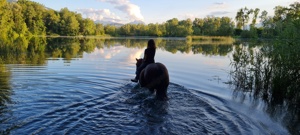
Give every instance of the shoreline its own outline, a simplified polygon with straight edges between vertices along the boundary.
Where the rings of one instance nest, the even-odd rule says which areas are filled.
[[[117,37],[113,36],[53,36],[49,35],[43,36],[39,35],[41,36],[33,36],[35,37],[39,37],[54,38],[93,38],[108,39],[136,39],[134,38],[143,39],[150,39],[154,38],[167,39],[177,39],[186,40],[186,37],[162,37],[146,36],[115,36]]]
[[[196,40],[222,40],[226,39],[243,40],[276,40],[276,38],[244,38],[232,36],[194,36],[178,37],[165,37],[147,36],[82,36],[84,35],[76,36],[63,36],[57,35],[59,36],[45,35],[46,36],[40,35],[32,36],[33,37],[38,37],[55,38],[91,38],[108,39],[136,39],[134,38],[142,39],[168,39],[187,40],[191,40],[189,39]],[[204,37],[204,39],[200,39],[203,38]]]

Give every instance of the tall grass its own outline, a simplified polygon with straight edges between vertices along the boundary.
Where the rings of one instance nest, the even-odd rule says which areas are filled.
[[[280,119],[288,128],[291,134],[300,134],[300,18],[285,22],[285,26],[283,29],[279,29],[279,34],[276,40],[275,40],[270,44],[257,49],[247,47],[239,45],[235,47],[231,64],[232,68],[231,75],[233,85],[235,90],[240,91],[248,92],[250,95],[263,100],[267,105],[266,111],[272,116],[280,115]]]
[[[195,44],[216,44],[221,45],[219,44],[224,44],[228,45],[229,44],[233,44],[235,41],[235,39],[231,37],[219,36],[187,36],[186,39],[187,43],[192,44],[192,45]]]
[[[260,48],[250,48],[246,46],[239,45],[235,47],[231,63],[232,69],[230,73],[232,81],[233,86],[236,91],[241,91],[249,93],[252,96],[257,99],[262,99],[267,105],[267,111],[271,114],[277,114],[280,110],[284,112],[282,119],[284,124],[285,124],[292,134],[299,133],[300,129],[300,54],[299,56],[300,48],[300,41],[291,39],[289,40],[275,40],[272,44],[264,46]],[[278,106],[282,106],[279,109]]]

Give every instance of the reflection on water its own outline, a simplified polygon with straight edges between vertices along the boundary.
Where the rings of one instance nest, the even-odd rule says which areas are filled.
[[[11,77],[11,73],[6,69],[6,65],[5,67],[4,65],[0,63],[0,115],[1,113],[3,108],[1,107],[4,107],[6,103],[10,102],[10,98],[9,98],[11,94],[11,90],[9,82]]]
[[[287,45],[285,41],[274,41],[262,46],[253,46],[250,41],[249,44],[238,44],[234,47],[234,51],[232,57],[232,64],[231,62],[232,69],[230,74],[232,79],[231,83],[235,91],[234,93],[243,99],[248,98],[253,98],[253,104],[262,103],[264,104],[265,110],[270,116],[278,121],[281,121],[289,129],[291,134],[296,134],[300,133],[300,107],[299,84],[300,80],[299,75],[300,75],[299,68],[299,51],[294,51],[300,48],[294,45],[299,43],[291,41]],[[239,94],[242,90],[243,94]]]
[[[165,64],[169,69],[171,84],[168,90],[169,100],[165,102],[158,101],[145,89],[137,87],[129,81],[134,75],[136,57],[142,57],[148,39],[97,39],[75,38],[33,38],[29,40],[20,38],[20,39],[0,44],[0,99],[1,103],[0,120],[0,134],[79,134],[83,133],[92,134],[106,133],[111,134],[233,134],[287,134],[286,130],[278,123],[273,121],[260,108],[251,108],[244,104],[231,100],[231,91],[224,82],[228,82],[229,56],[234,50],[232,44],[224,43],[219,43],[212,45],[204,43],[189,43],[182,39],[162,38],[154,39],[158,47],[156,60]],[[253,115],[247,115],[250,110]]]

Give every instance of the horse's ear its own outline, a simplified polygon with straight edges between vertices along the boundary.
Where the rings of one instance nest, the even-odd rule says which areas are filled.
[[[140,60],[136,58],[136,61]]]

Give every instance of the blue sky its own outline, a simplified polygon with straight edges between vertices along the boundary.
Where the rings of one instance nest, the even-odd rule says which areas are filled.
[[[273,8],[279,5],[284,6],[288,6],[296,1],[300,2],[300,0],[222,0],[224,1],[218,0],[32,0],[42,4],[50,8],[57,10],[66,7],[70,10],[80,13],[85,17],[91,18],[92,20],[108,21],[120,23],[126,23],[138,20],[145,22],[146,24],[151,23],[161,23],[165,22],[170,19],[174,18],[178,18],[180,20],[190,18],[193,20],[195,18],[203,18],[209,15],[212,15],[218,17],[227,16],[233,19],[235,16],[238,9],[245,7],[254,9],[258,7],[261,11],[265,10],[270,14],[268,15],[273,15]]]

